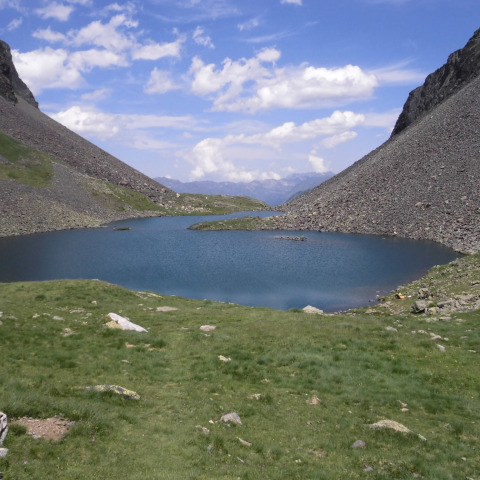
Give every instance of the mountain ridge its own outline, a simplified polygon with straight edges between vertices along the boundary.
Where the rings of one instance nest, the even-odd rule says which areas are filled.
[[[249,196],[263,201],[273,206],[282,204],[289,200],[295,195],[299,193],[303,193],[326,180],[334,175],[332,172],[326,172],[322,174],[311,172],[306,173],[295,173],[281,179],[256,180],[251,182],[226,182],[204,181],[181,182],[181,181],[165,177],[155,177],[155,180],[178,192],[183,193],[222,194],[244,196]]]

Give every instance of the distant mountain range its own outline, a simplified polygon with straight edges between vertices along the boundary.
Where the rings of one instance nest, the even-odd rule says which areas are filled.
[[[169,188],[180,193],[201,193],[211,195],[224,195],[247,196],[263,201],[273,206],[281,204],[291,200],[320,184],[333,176],[333,172],[327,172],[322,174],[312,172],[308,173],[295,173],[279,180],[269,179],[269,180],[246,182],[225,182],[203,181],[182,182],[174,179],[163,177],[156,177],[155,180]]]

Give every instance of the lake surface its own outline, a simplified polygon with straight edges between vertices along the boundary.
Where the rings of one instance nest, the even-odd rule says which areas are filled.
[[[0,238],[0,282],[86,278],[103,280],[137,290],[148,290],[164,294],[281,309],[302,308],[307,305],[313,305],[328,312],[368,305],[370,300],[422,275],[433,265],[446,263],[460,256],[452,250],[435,243],[371,236],[313,232],[245,231],[193,231],[186,228],[199,221],[230,218],[248,213],[221,216],[195,217],[162,217],[115,222],[115,226],[129,226],[131,230],[114,231],[113,227],[65,231],[5,238]],[[282,235],[290,236],[301,235],[307,237],[307,241],[294,241],[275,238]],[[253,212],[258,216],[269,216],[272,212]]]

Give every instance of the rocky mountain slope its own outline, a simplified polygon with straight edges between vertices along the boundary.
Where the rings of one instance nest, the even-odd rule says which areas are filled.
[[[167,209],[174,203],[176,197],[174,192],[132,168],[53,120],[38,109],[38,104],[29,89],[19,77],[12,60],[10,49],[6,43],[0,41],[0,131],[7,135],[2,140],[10,145],[10,139],[18,140],[33,151],[48,156],[47,163],[51,163],[52,173],[51,183],[47,187],[22,183],[16,179],[22,169],[32,167],[23,159],[15,163],[5,154],[0,160],[0,235],[6,235],[96,225],[120,218],[158,214],[158,210]],[[139,210],[125,199],[131,191],[137,204],[140,198],[143,207]],[[10,174],[4,173],[8,167]],[[112,200],[115,205],[112,209]]]
[[[272,179],[268,180],[247,182],[224,182],[204,181],[182,182],[178,180],[160,177],[154,179],[178,192],[187,193],[198,193],[220,195],[218,194],[229,195],[247,196],[261,200],[273,206],[281,204],[289,200],[296,195],[308,191],[334,175],[330,171],[323,174],[313,173],[308,173],[292,174],[279,180]]]
[[[437,241],[462,252],[475,252],[480,250],[480,131],[480,31],[477,31],[464,49],[450,56],[449,62],[438,75],[444,80],[441,87],[434,87],[438,82],[433,75],[417,93],[411,94],[406,109],[413,112],[414,121],[400,130],[381,146],[336,176],[297,199],[284,205],[287,216],[275,219],[275,228],[303,229],[397,236]],[[412,97],[419,98],[430,97],[428,108],[419,104],[415,109]],[[463,65],[471,65],[472,71],[466,79],[460,71]],[[459,85],[458,78],[464,78],[463,87]]]
[[[396,135],[434,108],[445,99],[451,96],[479,74],[480,56],[480,29],[478,29],[462,50],[458,50],[450,55],[445,65],[438,69],[427,77],[424,84],[411,92],[392,132],[392,136]]]

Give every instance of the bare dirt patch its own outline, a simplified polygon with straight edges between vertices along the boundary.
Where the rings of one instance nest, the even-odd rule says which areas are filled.
[[[25,417],[15,420],[9,422],[12,424],[18,424],[23,426],[27,429],[27,433],[35,438],[43,438],[47,440],[58,441],[63,440],[68,428],[76,422],[71,421],[59,416],[45,419],[36,419],[29,417]]]

